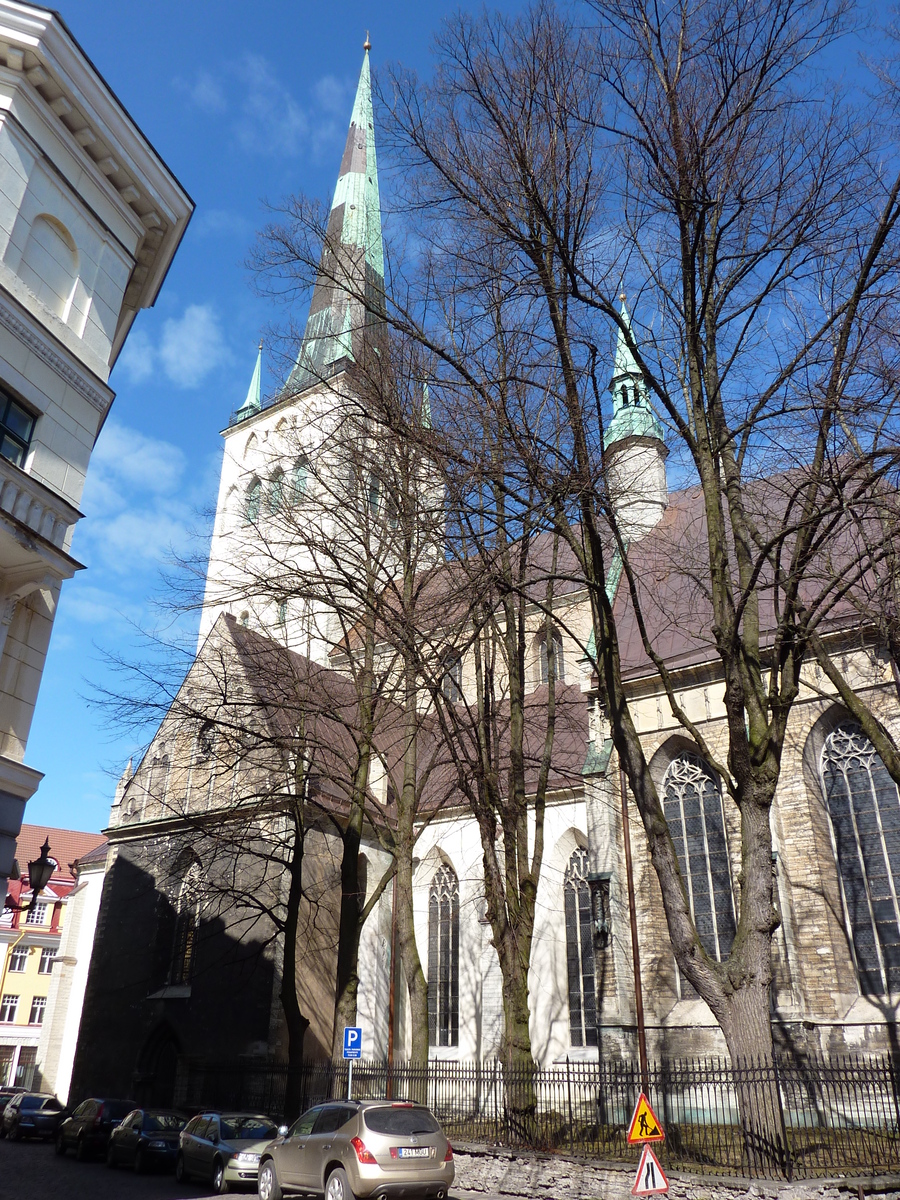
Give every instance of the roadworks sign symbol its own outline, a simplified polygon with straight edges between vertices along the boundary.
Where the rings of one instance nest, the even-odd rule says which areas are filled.
[[[657,1142],[665,1140],[665,1134],[645,1094],[641,1092],[637,1101],[628,1132],[627,1139],[628,1143]]]
[[[649,1145],[645,1145],[643,1150],[634,1185],[632,1189],[632,1195],[643,1196],[667,1192],[669,1187],[669,1182],[658,1160]]]

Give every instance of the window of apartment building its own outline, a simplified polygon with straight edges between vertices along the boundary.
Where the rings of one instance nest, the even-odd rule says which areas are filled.
[[[437,1046],[457,1046],[459,1025],[459,888],[457,876],[451,866],[443,864],[433,878],[429,897],[428,959],[428,994],[429,1044]]]
[[[55,948],[46,947],[41,949],[41,957],[38,970],[40,974],[49,974],[52,972],[53,962],[56,952]]]
[[[34,1025],[39,1025],[43,1023],[44,1015],[46,1010],[47,1000],[47,996],[35,996],[32,1001],[29,1019],[29,1024]]]
[[[451,651],[447,651],[442,655],[441,662],[443,670],[440,682],[441,695],[450,703],[457,703],[462,700],[463,695],[462,688],[463,668],[462,659]]]
[[[572,853],[566,868],[564,880],[564,902],[567,958],[567,980],[571,1046],[597,1046],[596,994],[592,910],[590,888],[587,880],[588,860],[587,851],[580,847]]]
[[[8,994],[4,994],[0,1003],[0,1022],[7,1023],[14,1022],[19,998],[18,995]]]
[[[4,1045],[0,1045],[0,1087],[11,1085],[11,1080],[12,1066],[15,1055],[15,1046]]]
[[[40,902],[29,908],[26,914],[26,924],[31,925],[43,925],[48,923],[47,916],[50,905],[44,902]]]
[[[31,1046],[24,1046],[20,1048],[15,1077],[15,1086],[28,1090],[33,1086],[36,1063],[37,1047]]]
[[[884,995],[900,989],[900,793],[875,749],[858,724],[845,722],[835,728],[826,740],[821,757],[821,773],[830,819],[850,944],[863,995]]]
[[[732,883],[721,793],[716,775],[700,756],[691,752],[683,752],[667,768],[663,783],[664,809],[687,890],[690,908],[701,943],[709,955],[721,962],[730,952],[736,930]],[[694,997],[696,993],[690,984],[679,976],[681,998]]]
[[[23,466],[35,425],[35,417],[16,401],[0,390],[0,455],[17,466]]]
[[[26,971],[29,950],[28,946],[15,946],[11,953],[8,971],[17,973]]]
[[[552,677],[557,682],[565,682],[565,665],[562,636],[558,630],[553,630],[549,644],[544,634],[539,635],[538,644],[538,665],[539,681],[541,685],[547,685]]]

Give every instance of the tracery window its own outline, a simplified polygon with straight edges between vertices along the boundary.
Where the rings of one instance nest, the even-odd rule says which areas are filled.
[[[590,888],[587,880],[588,866],[587,851],[579,846],[569,858],[564,877],[564,899],[570,1041],[572,1046],[597,1046],[596,983],[593,938],[592,910]]]
[[[442,671],[440,682],[441,695],[450,703],[458,703],[462,698],[462,658],[450,651],[444,654],[441,661]]]
[[[711,957],[721,962],[730,952],[736,931],[733,892],[721,793],[717,778],[708,765],[699,755],[688,751],[681,754],[669,765],[663,780],[664,810],[688,893],[690,908],[701,943]],[[687,981],[681,980],[682,997],[695,994]]]
[[[276,469],[271,478],[269,490],[269,511],[274,514],[280,511],[282,507],[284,498],[284,472],[280,469]]]
[[[261,480],[255,479],[251,483],[247,490],[246,499],[245,512],[247,523],[253,524],[257,523],[259,518],[262,490]]]
[[[558,682],[565,682],[565,666],[562,636],[558,630],[553,630],[550,641],[552,653],[548,653],[547,637],[541,635],[539,642],[539,683],[545,685],[549,683],[551,676]]]
[[[900,825],[900,794],[876,750],[857,723],[847,722],[838,725],[826,740],[821,757],[822,780],[830,819],[849,936],[862,994],[876,995],[900,992]]]
[[[307,455],[301,454],[297,459],[294,466],[292,488],[294,502],[297,503],[306,498],[309,488],[310,463]]]
[[[429,1045],[437,1046],[457,1046],[459,1023],[459,889],[457,875],[447,863],[437,870],[432,882],[429,895],[428,986]]]
[[[173,943],[168,982],[174,985],[190,983],[194,961],[197,930],[199,922],[201,898],[201,877],[199,863],[192,861],[181,882],[177,896]]]

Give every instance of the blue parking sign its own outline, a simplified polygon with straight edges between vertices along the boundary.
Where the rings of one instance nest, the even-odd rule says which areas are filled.
[[[344,1059],[357,1059],[361,1058],[362,1039],[362,1031],[361,1027],[345,1027],[344,1031],[343,1052]]]

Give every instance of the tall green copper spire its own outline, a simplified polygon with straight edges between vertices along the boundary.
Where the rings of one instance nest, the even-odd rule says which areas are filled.
[[[384,260],[369,62],[370,43],[366,40],[364,57],[346,143],[328,223],[324,249],[301,348],[287,386],[290,391],[300,391],[332,375],[360,356],[363,338],[379,323],[378,316],[384,305]]]
[[[260,340],[257,359],[246,398],[242,406],[237,410],[236,419],[240,421],[259,412],[261,407],[261,359],[263,344]]]
[[[615,354],[613,375],[610,385],[613,397],[613,417],[604,434],[604,449],[627,438],[644,437],[664,439],[663,429],[651,406],[649,393],[643,373],[637,363],[621,328],[619,327]],[[624,324],[631,334],[631,320],[623,293],[620,297],[622,302],[621,315]]]

